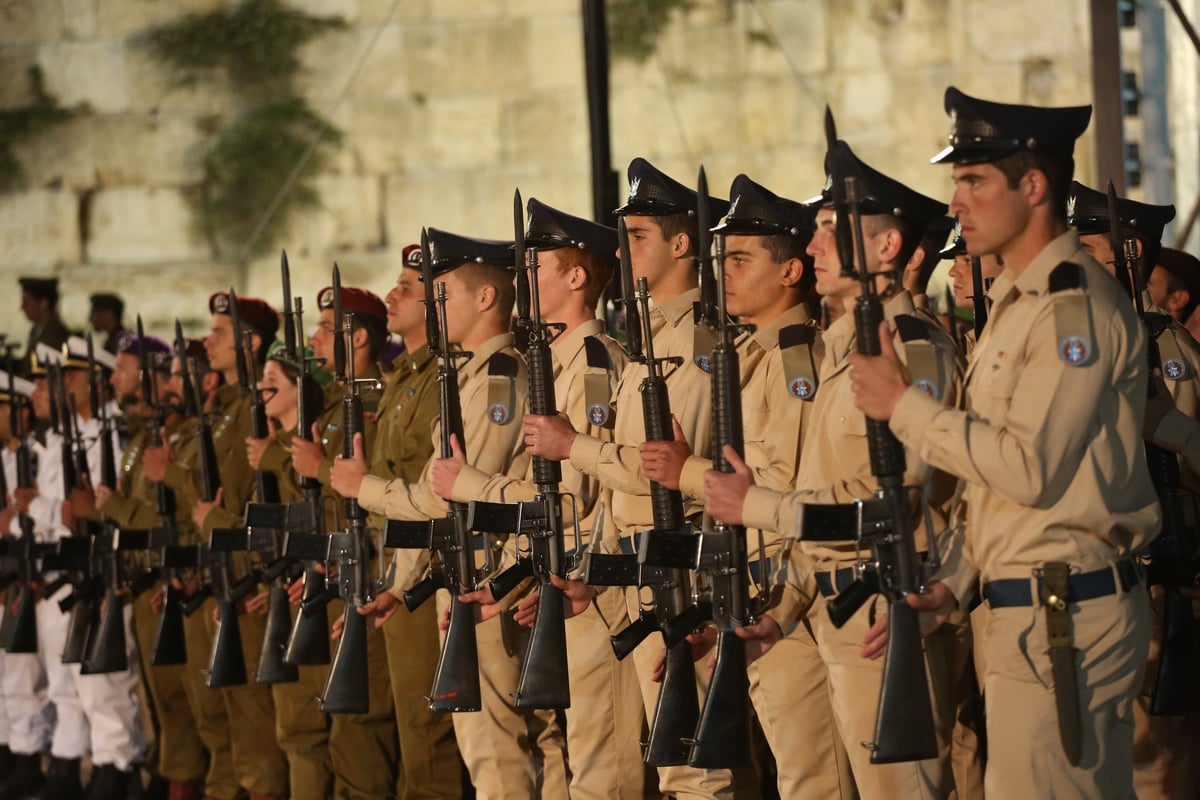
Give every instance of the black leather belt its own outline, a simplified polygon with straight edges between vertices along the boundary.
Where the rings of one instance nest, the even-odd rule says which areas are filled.
[[[1112,569],[1107,567],[1085,573],[1070,575],[1068,581],[1068,602],[1076,603],[1111,595],[1119,591]],[[983,594],[989,605],[994,608],[1032,606],[1035,602],[1030,579],[1017,579],[990,580],[983,587]],[[1119,590],[1126,593],[1140,583],[1141,576],[1136,563],[1131,558],[1117,562],[1116,573],[1120,580]],[[1039,593],[1043,581],[1039,576],[1036,580]]]
[[[844,591],[856,579],[855,570],[850,567],[842,567],[833,572],[827,571],[819,571],[814,574],[819,590],[824,597],[829,598]]]

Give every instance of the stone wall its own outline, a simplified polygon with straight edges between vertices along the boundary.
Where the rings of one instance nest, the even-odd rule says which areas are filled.
[[[658,54],[643,63],[615,60],[612,71],[612,143],[615,168],[642,154],[689,184],[703,162],[715,191],[743,171],[783,194],[803,199],[822,186],[823,105],[834,107],[841,133],[865,159],[930,194],[948,196],[947,171],[927,164],[946,137],[941,95],[947,83],[995,99],[1055,105],[1090,101],[1088,1],[1080,0],[699,0],[660,28]],[[347,281],[385,292],[393,280],[399,253],[427,225],[495,238],[510,235],[512,188],[579,214],[590,214],[587,121],[579,0],[294,0],[291,4],[315,15],[340,15],[349,27],[314,40],[304,49],[301,89],[315,110],[330,115],[367,43],[379,35],[370,57],[331,118],[348,136],[319,182],[323,208],[298,215],[285,238],[297,290],[313,298],[337,260]],[[278,301],[276,255],[241,266],[216,259],[210,242],[196,224],[189,202],[200,189],[201,157],[214,122],[232,103],[221,78],[178,88],[136,42],[137,33],[182,14],[229,5],[216,0],[0,0],[0,109],[28,103],[27,66],[41,66],[48,91],[64,105],[85,104],[90,111],[18,149],[30,179],[27,190],[0,197],[0,286],[10,286],[0,330],[24,337],[15,278],[24,274],[57,274],[62,280],[64,318],[74,327],[85,324],[89,291],[119,290],[152,330],[164,333],[177,315],[194,331],[205,327],[207,294],[230,285]],[[1078,153],[1082,180],[1091,179],[1090,137]]]

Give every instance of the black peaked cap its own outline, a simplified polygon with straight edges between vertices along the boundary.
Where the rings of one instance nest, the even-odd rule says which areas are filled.
[[[815,210],[801,203],[780,197],[743,174],[739,174],[733,181],[730,188],[731,201],[727,214],[711,231],[728,234],[761,235],[785,234],[810,238],[815,228]]]
[[[915,190],[869,166],[858,158],[844,140],[838,140],[832,150],[827,151],[825,161],[827,180],[821,194],[806,201],[806,205],[828,208],[833,207],[832,180],[835,174],[840,181],[850,176],[858,179],[860,209],[864,215],[891,214],[921,234],[933,223],[947,214],[948,206]]]
[[[573,248],[594,253],[606,259],[615,266],[619,262],[615,254],[618,246],[617,231],[588,219],[571,215],[547,205],[532,197],[527,201],[527,229],[525,233],[525,244],[543,250]]]
[[[614,212],[619,215],[664,216],[679,214],[696,215],[698,193],[668,176],[653,166],[645,158],[637,157],[628,166],[629,194],[626,203]],[[711,196],[705,199],[708,205],[709,219],[718,219],[726,213],[728,202]]]
[[[484,263],[502,267],[508,265],[512,260],[512,249],[514,245],[513,240],[494,240],[470,237],[433,228],[428,228],[428,238],[434,276],[445,273],[467,263]]]
[[[940,256],[942,260],[953,260],[958,256],[967,254],[967,244],[961,233],[961,224],[956,218],[953,225],[953,237],[949,243],[940,251]]]
[[[971,97],[954,87],[947,87],[943,106],[952,119],[948,146],[931,159],[931,163],[975,163],[992,161],[1023,150],[1040,152],[1066,159],[1072,159],[1075,141],[1087,128],[1091,114],[1091,106],[1047,107],[999,103]]]
[[[1108,194],[1073,181],[1067,207],[1068,224],[1085,234],[1107,234],[1111,226],[1108,208]],[[1176,208],[1172,205],[1153,205],[1118,197],[1117,208],[1121,226],[1130,228],[1151,239],[1159,239],[1166,224],[1176,217]]]

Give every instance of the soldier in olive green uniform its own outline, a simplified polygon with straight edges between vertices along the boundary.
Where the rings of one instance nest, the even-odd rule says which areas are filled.
[[[155,505],[155,484],[145,477],[143,455],[155,436],[148,398],[142,397],[139,375],[139,352],[144,352],[160,398],[169,398],[170,348],[161,340],[151,336],[141,338],[128,336],[122,339],[111,381],[117,399],[126,410],[125,418],[131,434],[123,453],[119,492],[100,485],[96,490],[96,508],[121,528],[133,530],[154,528],[161,523]],[[170,782],[174,798],[199,797],[206,766],[204,748],[189,704],[185,683],[186,665],[153,666],[151,662],[159,617],[154,608],[155,600],[161,597],[163,585],[159,582],[133,600],[133,614],[142,673],[157,717],[157,772]],[[174,412],[167,420],[167,427],[177,427],[182,418]],[[187,514],[186,506],[176,505],[176,514]]]

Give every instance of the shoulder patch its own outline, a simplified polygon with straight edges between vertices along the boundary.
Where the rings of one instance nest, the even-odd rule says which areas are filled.
[[[929,330],[925,322],[915,315],[899,314],[894,317],[892,322],[902,342],[907,343],[931,340]]]
[[[1191,380],[1195,378],[1195,373],[1184,356],[1176,337],[1174,328],[1168,325],[1158,336],[1156,340],[1158,347],[1161,367],[1164,378],[1175,382]]]
[[[489,358],[488,365],[488,376],[502,376],[515,378],[518,372],[518,363],[515,357],[507,353],[501,352],[496,352]]]
[[[1067,365],[1076,367],[1089,365],[1096,358],[1091,316],[1091,304],[1086,292],[1083,269],[1079,265],[1064,261],[1051,272],[1048,283],[1048,289],[1053,298],[1053,311],[1055,323],[1055,338],[1058,357]]]
[[[817,370],[812,346],[818,333],[814,325],[795,324],[783,327],[779,333],[779,338],[784,376],[788,393],[794,399],[808,401],[814,398],[818,385]]]
[[[584,338],[584,343],[586,362],[588,367],[607,370],[611,370],[612,366],[611,359],[603,341],[595,336],[588,336]]]

